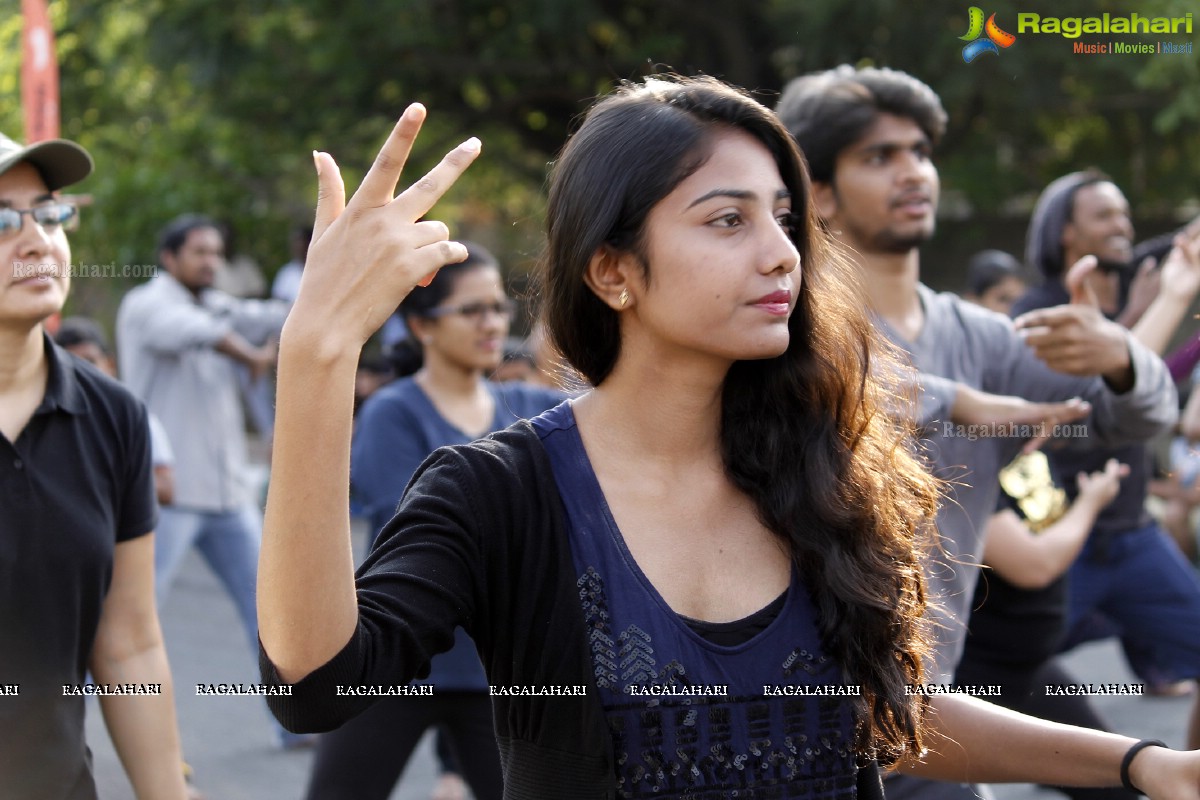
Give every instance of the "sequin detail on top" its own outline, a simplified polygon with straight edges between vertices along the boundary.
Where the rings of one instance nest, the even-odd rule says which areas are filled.
[[[725,695],[711,695],[722,686],[694,683],[678,658],[658,670],[653,636],[636,624],[629,625],[614,638],[604,581],[594,567],[588,567],[578,580],[579,595],[591,634],[593,664],[614,745],[619,798],[692,798],[696,800],[747,798],[754,800],[801,798],[853,798],[856,793],[856,772],[853,745],[853,714],[847,697],[766,697],[763,692],[739,694],[729,685]],[[781,685],[823,683],[834,671],[828,657],[814,652],[807,646],[780,650],[772,681]]]

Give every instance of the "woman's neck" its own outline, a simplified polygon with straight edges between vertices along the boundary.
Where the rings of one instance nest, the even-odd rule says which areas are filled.
[[[442,418],[460,431],[473,438],[492,432],[495,422],[495,400],[488,390],[482,370],[466,370],[436,358],[427,358],[425,365],[415,374],[414,379]]]
[[[681,463],[719,462],[722,391],[729,364],[703,359],[665,359],[624,356],[603,383],[573,404],[585,439],[618,449],[644,467],[656,462],[668,468]]]
[[[49,366],[45,354],[42,335],[42,327],[40,323],[29,329],[0,327],[0,435],[15,443],[44,397],[47,383]]]
[[[447,361],[434,353],[427,353],[423,366],[413,377],[426,393],[450,399],[461,400],[481,394],[485,384],[483,370],[465,368]]]
[[[44,387],[47,371],[47,364],[44,349],[42,324],[31,327],[10,327],[0,326],[0,397],[9,396],[29,391],[33,387]]]

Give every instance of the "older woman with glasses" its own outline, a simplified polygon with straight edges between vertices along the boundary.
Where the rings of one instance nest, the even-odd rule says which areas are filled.
[[[562,392],[518,383],[494,383],[485,379],[502,361],[504,345],[516,306],[506,294],[497,261],[484,247],[471,243],[466,261],[442,268],[427,287],[406,297],[398,309],[412,335],[399,346],[412,352],[393,361],[420,364],[414,375],[404,376],[375,392],[364,404],[357,417],[351,457],[352,491],[367,515],[373,538],[393,515],[408,482],[427,456],[442,445],[464,444],[522,419],[534,417],[564,399]],[[502,777],[494,734],[488,684],[473,640],[459,627],[453,648],[433,659],[429,676],[420,682],[433,694],[385,698],[320,741],[307,796],[315,800],[387,800],[424,730],[437,726],[457,757],[457,765],[477,800],[501,797]]]
[[[76,217],[76,207],[58,198],[57,190],[86,178],[93,168],[90,157],[78,144],[57,140],[23,147],[0,134],[0,412],[0,796],[89,800],[97,797],[84,730],[85,697],[96,694],[116,750],[139,798],[184,798],[185,789],[169,667],[156,612],[153,585],[153,531],[157,521],[146,409],[119,384],[51,342],[44,321],[62,308],[70,285],[71,253],[64,226]]]

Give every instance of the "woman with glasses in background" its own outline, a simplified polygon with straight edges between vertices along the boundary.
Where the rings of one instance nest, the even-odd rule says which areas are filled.
[[[392,355],[401,377],[375,392],[363,405],[356,420],[351,455],[352,490],[370,524],[372,541],[393,514],[409,481],[422,462],[438,447],[467,443],[522,419],[534,417],[564,399],[562,392],[515,382],[494,384],[485,378],[500,365],[516,304],[506,295],[497,260],[485,248],[471,243],[466,261],[443,268],[423,291],[408,294],[398,309],[411,335],[398,346],[405,353]],[[503,781],[493,729],[488,683],[473,640],[459,627],[452,650],[434,657],[426,683],[432,695],[387,697],[320,740],[307,793],[312,800],[388,798],[423,732],[438,726],[476,800],[500,799]]]

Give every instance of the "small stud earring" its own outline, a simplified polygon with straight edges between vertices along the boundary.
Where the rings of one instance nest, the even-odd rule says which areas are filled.
[[[618,297],[618,303],[621,308],[624,308],[629,302],[630,298],[630,294],[627,288],[623,288],[620,293]]]

